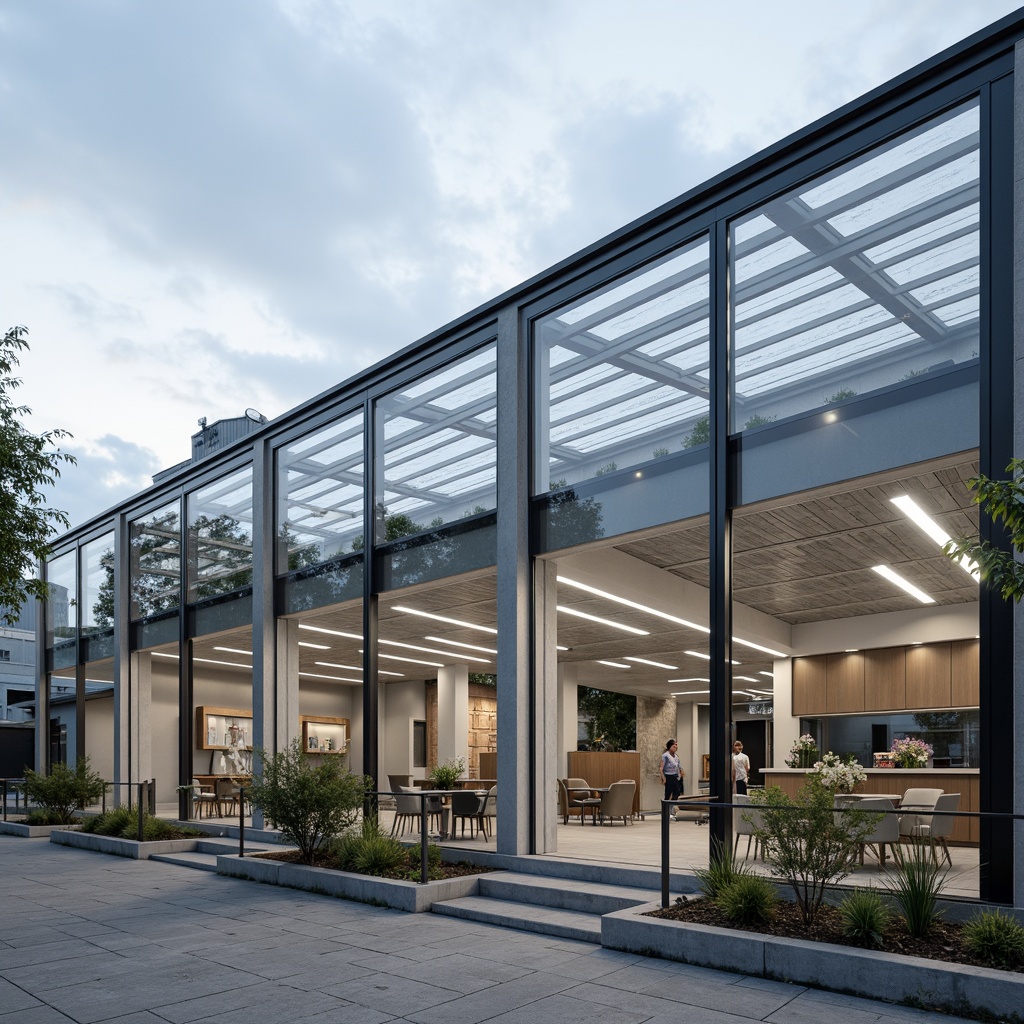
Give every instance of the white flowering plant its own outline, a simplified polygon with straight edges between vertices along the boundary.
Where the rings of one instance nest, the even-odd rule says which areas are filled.
[[[832,752],[827,752],[813,767],[809,775],[816,777],[822,786],[830,790],[834,793],[850,793],[858,783],[864,781],[867,775],[864,769],[851,756],[846,760],[841,759],[838,755]]]
[[[901,768],[920,768],[927,767],[928,760],[933,756],[934,751],[931,745],[921,740],[908,737],[902,737],[895,740],[892,745],[892,751],[896,765]]]
[[[819,758],[819,749],[815,740],[810,734],[803,734],[792,744],[789,755],[785,760],[785,764],[791,768],[811,768]]]

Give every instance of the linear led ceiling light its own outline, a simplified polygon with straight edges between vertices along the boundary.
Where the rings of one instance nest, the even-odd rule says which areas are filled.
[[[934,599],[885,565],[872,566],[874,571],[924,604],[936,603]]]
[[[302,677],[313,678],[359,684],[363,683],[361,679],[352,679],[308,672],[299,671],[298,675]]]
[[[297,628],[331,635],[352,638],[361,639],[363,637],[341,631],[302,623]]]
[[[625,656],[623,660],[635,662],[654,667],[673,671],[678,670],[678,666],[663,663],[635,656]]]
[[[709,693],[711,692],[708,690],[699,690],[695,691],[690,691],[678,692],[670,693],[674,697],[688,695],[695,695]]]
[[[487,626],[447,617],[400,605],[393,605],[391,610],[420,616],[454,625],[485,632],[497,636],[497,629]]]
[[[153,656],[179,660],[180,658],[179,654],[174,654],[156,651],[154,651]]]
[[[457,652],[441,650],[401,642],[379,639],[378,643],[382,645],[401,648],[420,652],[448,657],[457,657],[462,660],[489,664],[492,659],[464,654]]]
[[[298,646],[303,647],[321,650],[329,650],[331,649],[330,645],[319,644],[305,641],[298,641]]]
[[[627,632],[636,635],[644,636],[649,635],[648,631],[631,626],[619,623],[587,613],[583,612],[564,606],[558,605],[557,610],[564,613],[591,621]]]
[[[446,667],[441,663],[432,662],[383,653],[379,653],[377,657],[381,658],[415,664],[424,665],[437,668],[441,668]]]
[[[322,667],[327,667],[344,670],[348,670],[362,673],[362,667],[342,664],[316,661],[315,665]]]
[[[225,666],[234,668],[249,669],[251,670],[253,666],[251,664],[247,665],[211,659],[193,657],[193,662],[211,664]]]
[[[445,638],[433,636],[427,636],[423,638],[432,642],[448,644],[457,647],[495,655],[498,653],[496,649],[460,642],[450,640]]]
[[[214,646],[213,650],[249,656],[253,655],[251,650],[238,649],[224,646]]]
[[[734,644],[738,644],[779,658],[786,657],[784,653],[768,647],[734,636],[732,640]]]
[[[598,660],[596,664],[600,664],[621,669],[629,669],[633,666],[619,662],[604,660]]]
[[[774,679],[774,674],[771,672],[763,671],[759,671],[758,674],[765,677],[769,678]]]
[[[750,682],[759,682],[756,678],[748,676],[742,675],[734,675],[733,680],[745,681]]]
[[[948,543],[952,538],[942,528],[935,519],[930,516],[912,499],[907,494],[890,499],[891,503],[901,510],[914,524],[941,547]],[[980,574],[977,564],[965,555],[957,562],[976,582],[980,582]]]
[[[710,679],[705,677],[689,677],[685,678],[668,679],[667,682],[672,683],[710,682]]]
[[[610,593],[577,581],[561,576],[557,576],[557,581],[583,591],[606,599],[625,606],[636,609],[674,623],[709,634],[709,628],[651,607]]]
[[[711,661],[711,655],[691,650],[686,650],[684,653],[704,660]],[[735,660],[731,660],[731,665],[738,665],[742,663]]]

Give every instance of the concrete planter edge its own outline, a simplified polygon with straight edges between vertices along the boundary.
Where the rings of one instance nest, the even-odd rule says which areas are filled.
[[[217,874],[284,886],[415,913],[428,912],[436,902],[477,894],[479,875],[470,875],[421,883],[364,875],[259,858],[221,855],[217,859]]]
[[[48,838],[54,830],[75,830],[78,825],[30,825],[20,822],[7,821],[0,823],[0,835],[11,835],[26,838]]]
[[[152,856],[172,853],[191,852],[196,849],[197,839],[168,840],[148,842],[103,836],[77,831],[53,831],[50,836],[50,841],[56,844],[135,859],[147,859]]]
[[[661,905],[653,903],[605,915],[602,919],[602,943],[605,947],[850,994],[963,1015],[988,1015],[1005,1021],[1021,1021],[1024,1004],[1024,974],[799,939],[783,938],[642,916]]]

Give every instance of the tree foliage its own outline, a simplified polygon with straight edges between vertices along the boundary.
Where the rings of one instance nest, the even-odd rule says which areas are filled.
[[[608,691],[590,687],[579,687],[578,713],[588,719],[588,737],[592,749],[615,751],[636,749],[636,696]]]
[[[57,429],[34,434],[21,422],[31,411],[28,407],[15,405],[10,395],[23,383],[14,373],[19,364],[18,354],[28,348],[26,327],[16,326],[6,331],[0,347],[0,525],[0,607],[0,621],[13,626],[21,607],[29,597],[47,599],[46,583],[34,578],[37,566],[49,553],[49,540],[59,527],[66,527],[70,524],[66,514],[48,506],[41,490],[54,486],[62,464],[75,464],[75,457],[59,449],[58,441],[72,436],[63,430]]]
[[[965,565],[975,564],[983,581],[998,591],[1004,599],[1020,602],[1024,594],[1024,564],[1015,559],[1014,552],[1024,552],[1024,459],[1013,458],[1007,468],[1008,479],[994,480],[982,475],[968,480],[967,485],[973,492],[972,501],[981,506],[994,523],[1004,523],[1013,551],[1006,551],[976,537],[962,536],[945,544],[943,550],[950,559]]]
[[[249,792],[252,804],[264,812],[268,819],[279,828],[284,838],[297,846],[303,863],[310,864],[323,844],[335,838],[356,821],[366,793],[372,782],[369,778],[349,772],[344,766],[344,757],[319,758],[306,753],[297,737],[286,750],[271,755],[260,750],[263,766],[262,775],[255,778]]]
[[[73,822],[76,811],[99,800],[106,789],[106,784],[100,774],[92,771],[87,756],[78,759],[74,770],[63,762],[54,763],[48,775],[26,768],[24,786],[26,797],[40,806],[52,824],[69,824]]]

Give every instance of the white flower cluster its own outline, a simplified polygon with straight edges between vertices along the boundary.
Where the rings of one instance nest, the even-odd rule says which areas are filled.
[[[822,785],[835,792],[850,793],[856,784],[866,779],[867,775],[864,769],[855,762],[844,762],[834,753],[828,752],[814,765],[811,774],[816,776]]]

